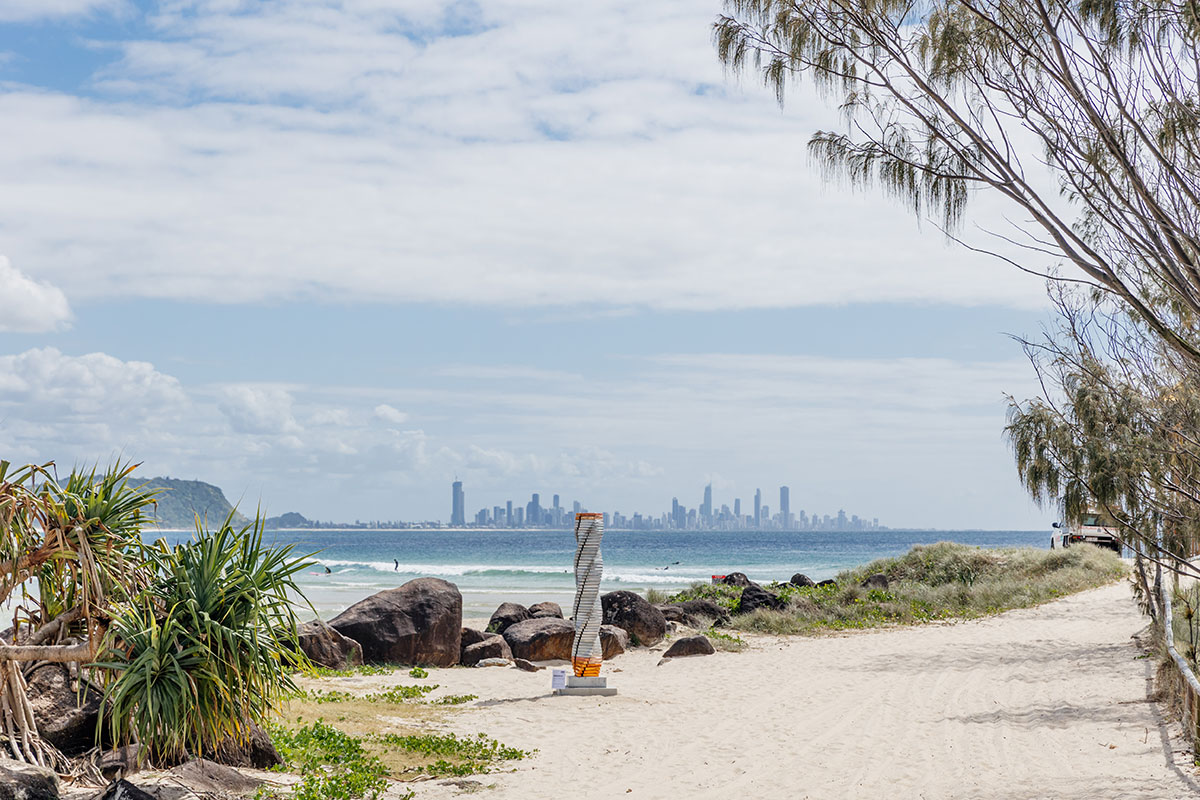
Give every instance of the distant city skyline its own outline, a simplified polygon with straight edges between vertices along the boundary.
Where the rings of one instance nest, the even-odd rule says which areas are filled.
[[[603,513],[606,528],[637,530],[750,530],[756,529],[833,531],[840,530],[886,530],[877,517],[867,520],[839,509],[835,515],[808,514],[803,508],[794,514],[790,511],[790,486],[779,485],[779,511],[771,516],[770,506],[761,503],[761,488],[755,488],[755,514],[741,515],[741,497],[734,497],[732,510],[727,502],[714,511],[712,482],[704,485],[700,505],[692,509],[673,496],[670,510],[655,514],[623,513],[616,509],[591,508],[576,500],[569,511],[560,503],[560,494],[554,494],[550,508],[541,506],[541,492],[533,492],[523,508],[509,499],[504,505],[483,506],[475,513],[471,522],[467,522],[465,512],[465,489],[462,481],[456,480],[451,484],[450,527],[509,528],[570,527],[575,514],[588,511]]]

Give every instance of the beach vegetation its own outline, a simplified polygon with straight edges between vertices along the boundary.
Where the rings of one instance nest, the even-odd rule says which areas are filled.
[[[835,585],[800,587],[789,584],[769,584],[763,586],[785,602],[779,610],[760,608],[746,614],[728,600],[740,596],[740,588],[699,583],[672,598],[672,602],[702,598],[721,602],[735,612],[729,627],[739,630],[776,634],[799,634],[977,617],[1034,605],[1118,580],[1128,574],[1128,567],[1112,552],[1085,545],[1054,551],[1027,549],[988,549],[946,542],[915,547],[905,555],[878,560],[838,574]],[[867,576],[882,572],[889,580],[889,589],[866,589],[860,586]],[[719,640],[707,632],[716,647]]]
[[[368,751],[361,738],[350,735],[318,719],[312,724],[293,730],[274,724],[269,730],[273,743],[284,762],[284,768],[299,773],[302,780],[290,787],[286,796],[294,800],[377,800],[388,787],[388,770],[381,760]],[[282,796],[279,790],[268,785],[260,788],[256,796],[257,800],[276,800]],[[410,791],[405,798],[414,797]]]
[[[453,695],[449,695],[439,698],[433,702],[439,705],[458,705],[473,701],[478,699],[478,695],[472,694],[457,694]]]
[[[709,641],[716,650],[726,652],[741,652],[748,648],[748,643],[736,634],[710,627],[710,628],[701,632]]]
[[[101,657],[94,663],[106,680],[105,714],[114,742],[141,741],[154,760],[170,763],[210,750],[225,738],[241,739],[256,724],[262,723],[296,687],[290,675],[306,660],[297,646],[294,596],[300,594],[293,577],[312,563],[294,555],[292,546],[266,546],[260,519],[237,528],[231,513],[213,532],[198,526],[195,539],[171,547],[160,541],[143,552],[150,579],[143,590],[127,601],[116,605]]]
[[[400,703],[408,700],[419,699],[438,688],[438,683],[424,686],[407,686],[399,685],[382,691],[360,695],[338,690],[311,690],[307,692],[298,691],[292,696],[304,698],[318,704],[338,703],[356,701],[371,702]]]
[[[293,601],[304,602],[292,578],[309,563],[289,548],[265,545],[260,520],[237,526],[232,512],[213,529],[197,519],[194,540],[175,546],[145,543],[142,533],[158,492],[136,484],[130,476],[137,465],[116,463],[108,468],[76,469],[60,480],[52,464],[15,467],[0,460],[0,601],[16,608],[14,628],[0,647],[0,706],[4,707],[0,744],[16,759],[70,771],[70,761],[40,737],[26,693],[25,674],[41,662],[60,663],[105,692],[97,738],[105,731],[115,743],[140,742],[142,756],[163,763],[209,752],[228,739],[241,740],[266,719],[295,688],[290,674],[308,663],[298,648]]]
[[[404,668],[400,664],[362,664],[340,669],[330,668],[310,663],[303,666],[302,670],[295,674],[302,674],[321,678],[389,675]]]
[[[413,667],[408,673],[410,677],[419,679],[423,678],[427,678],[429,674],[427,670],[421,667]]]
[[[669,602],[670,595],[672,593],[652,587],[647,589],[644,596],[647,601],[653,605]]]

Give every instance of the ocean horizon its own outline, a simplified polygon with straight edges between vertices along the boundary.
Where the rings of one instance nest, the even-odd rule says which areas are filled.
[[[486,619],[502,601],[530,604],[548,600],[568,605],[574,593],[574,536],[570,530],[441,528],[373,529],[272,529],[264,535],[269,544],[294,546],[298,555],[311,555],[314,564],[296,578],[312,609],[303,608],[300,616],[328,619],[360,600],[418,577],[438,577],[456,584],[462,593],[465,619]],[[901,555],[915,545],[949,541],[983,547],[1049,547],[1049,531],[923,530],[839,531],[640,531],[614,530],[605,532],[602,548],[604,567],[602,592],[625,589],[643,593],[650,589],[676,591],[736,570],[759,582],[785,581],[799,571],[818,581],[879,558]],[[188,539],[194,531],[146,531],[147,539],[162,538],[173,544]]]

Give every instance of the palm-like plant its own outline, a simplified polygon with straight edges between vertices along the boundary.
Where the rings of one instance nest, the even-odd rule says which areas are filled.
[[[300,596],[293,577],[312,562],[294,555],[292,546],[270,547],[264,544],[261,519],[235,530],[232,513],[216,531],[208,532],[198,525],[196,539],[172,548],[160,543],[148,550],[148,563],[155,574],[145,590],[116,613],[106,647],[107,659],[96,665],[110,672],[109,723],[115,740],[140,740],[156,759],[167,762],[211,749],[227,737],[241,738],[252,723],[261,721],[285,694],[295,689],[289,673],[304,660],[296,644],[293,599]]]

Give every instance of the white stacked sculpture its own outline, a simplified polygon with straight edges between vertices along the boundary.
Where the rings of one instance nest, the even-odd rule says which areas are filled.
[[[576,515],[575,534],[577,549],[575,559],[576,594],[573,611],[575,630],[572,652],[572,664],[575,677],[595,677],[599,675],[602,658],[602,647],[600,637],[600,628],[602,621],[602,611],[599,593],[603,564],[600,548],[603,532],[603,515],[595,513],[580,513]]]
[[[566,678],[564,688],[555,689],[555,694],[568,695],[615,695],[616,689],[607,687],[605,678],[599,676],[603,655],[600,631],[603,616],[599,592],[603,567],[600,545],[603,534],[603,513],[580,513],[576,515],[575,528],[576,547],[575,566],[576,592],[573,613],[575,629],[572,651],[573,675]]]

